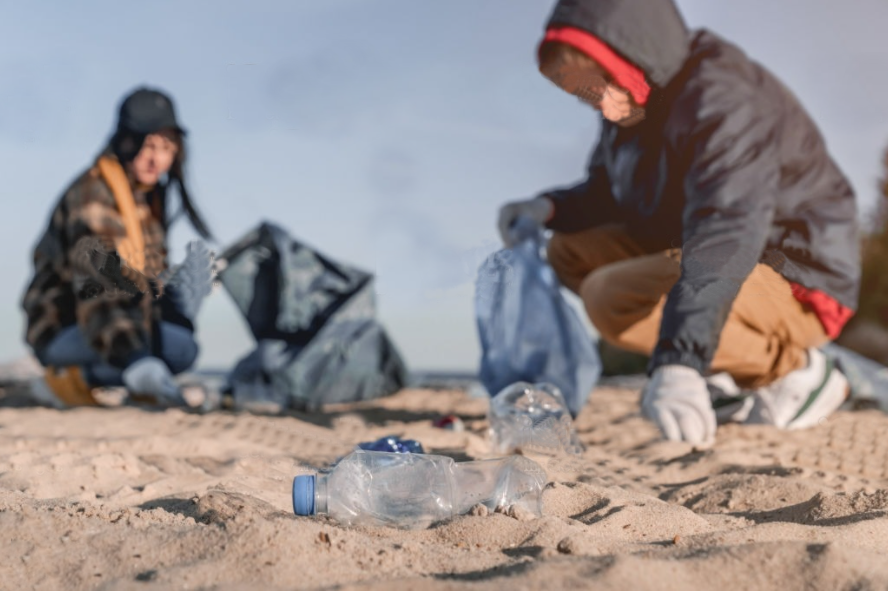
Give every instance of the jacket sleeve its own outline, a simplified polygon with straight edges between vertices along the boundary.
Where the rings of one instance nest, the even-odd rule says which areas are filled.
[[[59,272],[60,260],[64,257],[53,222],[59,217],[54,210],[49,226],[34,249],[32,258],[34,274],[26,290],[21,303],[26,316],[26,325],[25,340],[42,363],[42,353],[61,328],[75,323],[75,299],[69,282],[63,280]]]
[[[551,190],[543,193],[539,196],[551,198],[555,211],[545,227],[559,232],[570,233],[576,232],[618,220],[618,209],[611,192],[609,175],[605,166],[603,140],[599,139],[590,159],[587,179],[574,187]]]
[[[775,213],[779,178],[779,162],[776,156],[776,124],[773,109],[757,101],[754,90],[745,93],[740,89],[720,90],[715,87],[704,92],[692,111],[693,121],[686,127],[689,131],[676,140],[676,150],[683,162],[686,204],[683,213],[681,275],[666,300],[658,341],[650,361],[649,372],[665,364],[680,364],[705,372],[709,368],[728,314],[740,288],[762,256]]]
[[[114,238],[126,234],[111,191],[97,178],[86,177],[65,195],[67,210],[64,231],[76,303],[77,322],[88,342],[106,362],[124,368],[132,362],[149,354],[150,348],[152,287],[146,277],[122,263],[114,247]]]

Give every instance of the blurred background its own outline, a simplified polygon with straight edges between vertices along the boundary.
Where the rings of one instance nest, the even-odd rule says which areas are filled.
[[[8,279],[0,295],[0,361],[25,356],[20,299],[30,273],[30,252],[63,188],[92,161],[111,133],[120,99],[139,84],[159,87],[174,96],[181,122],[189,129],[189,179],[195,200],[224,248],[266,218],[286,228],[292,235],[330,257],[376,272],[380,316],[412,369],[474,371],[479,357],[472,302],[475,269],[497,247],[496,212],[501,203],[579,181],[598,132],[597,113],[556,89],[536,72],[535,52],[552,0],[458,0],[432,3],[413,0],[156,0],[152,2],[62,1],[20,2],[0,0],[0,175],[3,185],[0,273]],[[885,39],[888,5],[884,0],[748,0],[742,3],[678,0],[689,26],[706,27],[734,42],[779,77],[797,95],[819,125],[831,153],[857,191],[862,219],[871,217],[877,205],[888,131],[888,43]],[[202,368],[226,367],[253,348],[253,340],[226,292],[218,290],[202,309],[198,327]],[[196,237],[184,220],[171,233],[171,262],[181,261],[186,242]]]

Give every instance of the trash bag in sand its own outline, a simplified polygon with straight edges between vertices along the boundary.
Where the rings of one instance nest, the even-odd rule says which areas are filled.
[[[285,230],[271,223],[263,223],[220,255],[221,268],[217,275],[244,316],[258,346],[237,364],[230,376],[236,406],[268,405],[271,411],[289,407],[315,409],[325,404],[351,402],[382,397],[400,390],[407,383],[407,369],[396,347],[376,318],[373,274],[333,260],[290,237]]]

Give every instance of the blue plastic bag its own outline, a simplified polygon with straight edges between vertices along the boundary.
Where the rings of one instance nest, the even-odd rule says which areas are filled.
[[[480,379],[490,396],[494,396],[504,388],[518,381],[534,383],[547,382],[559,387],[573,417],[577,416],[584,406],[601,373],[601,363],[594,340],[560,291],[560,283],[544,257],[545,240],[542,228],[532,220],[520,218],[513,229],[515,237],[521,240],[514,247],[498,251],[487,258],[479,269],[476,285],[475,300],[476,319],[482,348]]]
[[[356,448],[368,451],[375,451],[397,453],[417,453],[421,454],[425,453],[422,444],[416,440],[408,439],[404,439],[395,435],[391,435],[381,438],[375,441],[365,442],[357,444]]]

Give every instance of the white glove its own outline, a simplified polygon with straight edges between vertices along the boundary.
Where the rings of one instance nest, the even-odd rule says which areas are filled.
[[[554,206],[551,200],[545,197],[538,197],[533,199],[508,203],[501,207],[499,213],[498,228],[502,241],[507,248],[514,246],[513,240],[510,231],[513,224],[519,216],[525,216],[530,218],[542,225],[548,220],[553,212]]]
[[[178,401],[181,397],[180,391],[167,365],[159,358],[150,356],[141,359],[128,367],[123,371],[122,378],[127,389],[136,394],[152,395],[160,399]]]
[[[194,322],[204,299],[211,293],[215,276],[214,265],[214,253],[210,251],[202,241],[192,241],[186,245],[186,256],[183,263],[166,271],[160,276],[166,288],[171,288],[173,298],[179,311],[191,321]]]
[[[685,441],[695,445],[707,445],[714,442],[716,429],[716,417],[712,408],[710,396],[706,381],[695,369],[680,365],[665,365],[656,369],[646,385],[642,397],[642,414],[657,424],[666,439],[677,441]]]

